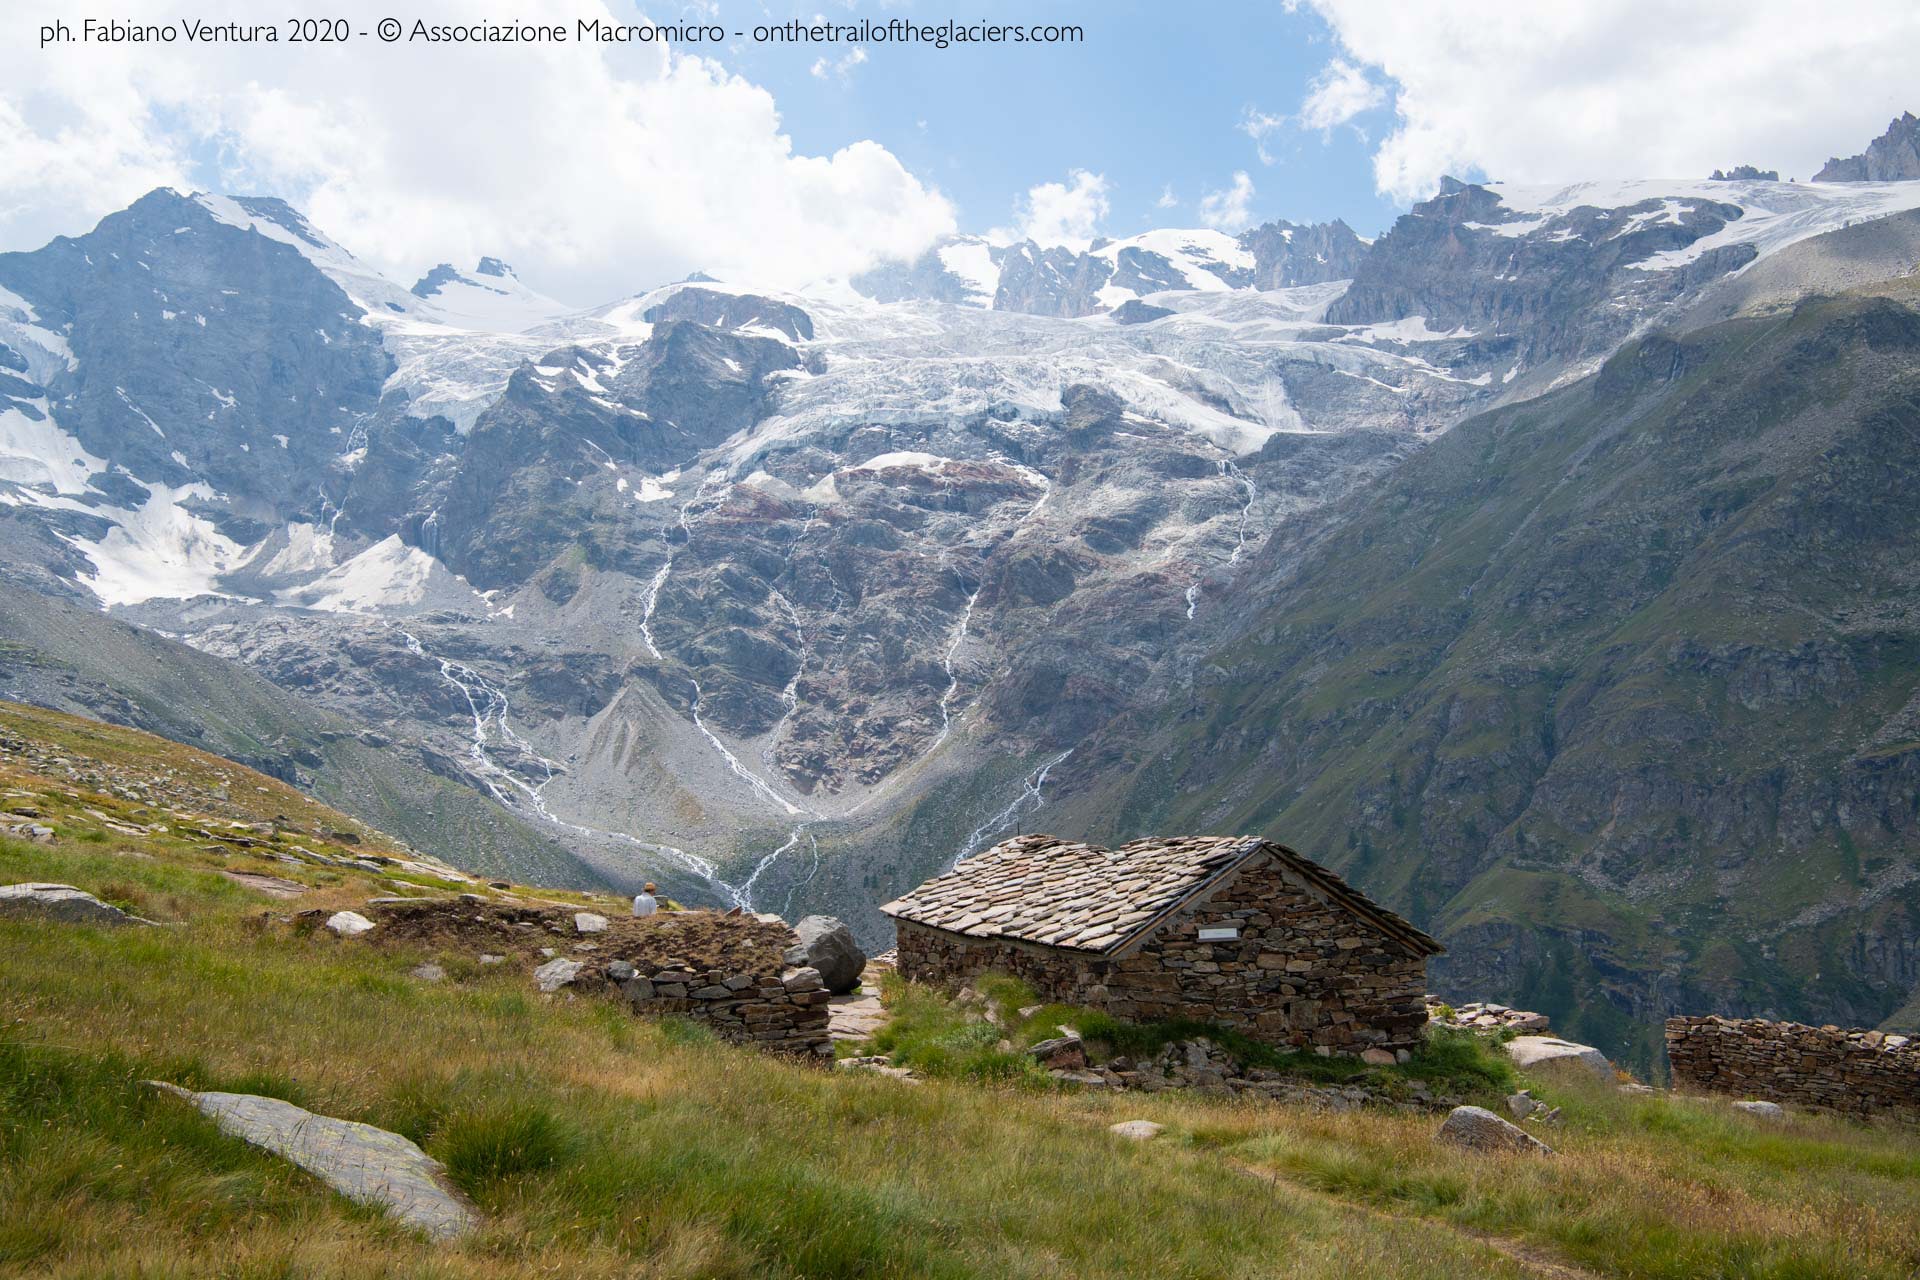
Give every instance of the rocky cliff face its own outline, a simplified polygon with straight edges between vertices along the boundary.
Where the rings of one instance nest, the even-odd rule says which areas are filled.
[[[1920,179],[1920,120],[1909,111],[1891,121],[1886,133],[1872,142],[1864,152],[1851,157],[1830,159],[1813,180],[1820,182],[1888,182]]]

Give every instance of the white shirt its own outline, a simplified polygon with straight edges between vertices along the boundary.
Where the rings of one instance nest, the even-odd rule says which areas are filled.
[[[645,917],[654,914],[658,908],[657,900],[651,895],[643,892],[633,899],[632,909],[634,917]]]

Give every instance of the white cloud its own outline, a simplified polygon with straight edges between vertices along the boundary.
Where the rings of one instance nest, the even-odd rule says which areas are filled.
[[[1544,4],[1531,0],[1491,0],[1478,4],[1384,5],[1375,0],[1311,0],[1357,67],[1373,68],[1394,82],[1398,124],[1374,152],[1376,185],[1386,193],[1407,200],[1430,194],[1442,174],[1475,171],[1507,181],[1546,182],[1592,178],[1702,176],[1713,168],[1748,162],[1805,179],[1831,154],[1857,152],[1917,97],[1913,67],[1920,66],[1920,7],[1907,0],[1848,0],[1818,16],[1796,0],[1706,0],[1679,6],[1664,0],[1605,0]]]
[[[1044,246],[1062,245],[1083,250],[1099,233],[1099,225],[1109,212],[1109,183],[1103,175],[1077,169],[1069,172],[1066,183],[1048,182],[1033,186],[1016,208],[1016,234]]]
[[[810,73],[814,78],[821,79],[836,78],[844,82],[850,80],[853,69],[869,60],[864,48],[856,46],[848,53],[837,60],[831,62],[825,57],[818,58],[810,67]]]
[[[1328,63],[1309,85],[1309,91],[1301,105],[1299,120],[1303,127],[1325,133],[1367,111],[1382,106],[1387,98],[1384,89],[1369,78],[1363,69],[1341,58],[1335,58]]]
[[[1177,207],[1179,203],[1178,199],[1172,187],[1168,184],[1163,186],[1163,190],[1155,204],[1156,208],[1165,210]]]
[[[1204,193],[1199,205],[1199,218],[1206,227],[1235,234],[1253,224],[1254,216],[1250,206],[1255,192],[1254,185],[1245,170],[1234,173],[1230,188]]]
[[[1289,117],[1262,112],[1249,105],[1245,110],[1242,122],[1238,128],[1254,140],[1258,156],[1263,165],[1275,164],[1275,158],[1268,148],[1266,139],[1289,123]]]
[[[0,248],[32,247],[59,233],[76,233],[158,184],[283,195],[303,208],[323,230],[404,283],[434,262],[500,255],[537,288],[581,304],[702,270],[778,286],[855,271],[882,257],[909,258],[955,227],[952,206],[876,142],[857,141],[829,155],[796,155],[770,94],[705,58],[652,45],[355,45],[346,53],[301,45],[64,45],[41,50],[22,38],[0,46]],[[420,0],[407,15],[430,22],[512,18],[573,26],[578,17],[616,18],[602,0]],[[116,19],[163,23],[177,18],[168,0],[128,0],[116,6]],[[73,14],[55,0],[35,0],[9,19],[22,32]],[[211,0],[201,7],[209,21],[256,19],[248,0]],[[368,31],[386,12],[370,0],[344,0],[334,8]]]

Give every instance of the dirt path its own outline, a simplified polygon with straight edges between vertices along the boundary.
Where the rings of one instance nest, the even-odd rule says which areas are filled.
[[[1362,1202],[1345,1199],[1289,1178],[1280,1172],[1229,1159],[1228,1166],[1236,1172],[1269,1184],[1277,1194],[1283,1185],[1289,1193],[1307,1196],[1334,1210],[1416,1226],[1436,1227],[1494,1250],[1543,1280],[1608,1280],[1601,1274],[1560,1259],[1549,1249],[1531,1242],[1459,1226],[1437,1217],[1398,1213]]]

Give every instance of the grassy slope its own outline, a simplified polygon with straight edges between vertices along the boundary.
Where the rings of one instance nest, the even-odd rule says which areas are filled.
[[[1136,766],[1111,770],[1073,815],[1116,837],[1164,829],[1260,830],[1299,845],[1458,943],[1444,970],[1467,973],[1476,993],[1527,1003],[1647,1064],[1662,1002],[1873,1023],[1910,996],[1887,976],[1857,973],[1846,951],[1858,931],[1909,937],[1920,907],[1912,882],[1912,785],[1920,743],[1899,718],[1920,691],[1920,622],[1912,610],[1913,443],[1920,397],[1912,312],[1845,300],[1689,337],[1632,344],[1599,377],[1461,426],[1356,501],[1349,518],[1274,574],[1270,603],[1216,659],[1204,691],[1132,741],[1106,745]],[[1603,982],[1616,988],[1616,1006],[1551,1002]]]
[[[675,1025],[637,1022],[611,1001],[538,998],[521,975],[464,964],[442,985],[409,979],[416,956],[263,924],[293,907],[347,905],[393,885],[369,874],[207,852],[177,831],[130,837],[90,823],[85,809],[150,823],[153,812],[0,762],[0,801],[37,807],[62,836],[50,846],[0,838],[0,879],[73,882],[168,922],[168,928],[111,930],[0,921],[0,1273],[58,1277],[999,1276],[1906,1276],[1920,1264],[1920,1163],[1907,1136],[1809,1117],[1769,1130],[1710,1103],[1629,1100],[1541,1084],[1572,1116],[1556,1160],[1470,1158],[1432,1145],[1433,1116],[1335,1115],[1162,1094],[1126,1098],[932,1081],[920,1087],[772,1061]],[[432,1247],[138,1086],[144,1077],[269,1094],[406,1132],[443,1160],[488,1216],[480,1235],[451,1250]],[[9,735],[56,737],[63,752],[174,769],[183,786],[207,785],[206,819],[253,819],[270,809],[313,831],[338,823],[278,784],[169,744],[40,713],[9,712]],[[261,897],[221,875],[220,868],[270,871],[314,886],[293,904]],[[1128,1145],[1103,1127],[1136,1116],[1168,1125],[1161,1141]]]
[[[20,700],[126,724],[288,776],[296,769],[319,798],[439,856],[480,872],[586,887],[600,885],[600,878],[555,841],[460,782],[436,774],[388,750],[358,741],[359,724],[308,703],[235,664],[93,611],[16,587],[0,585],[0,688]]]

